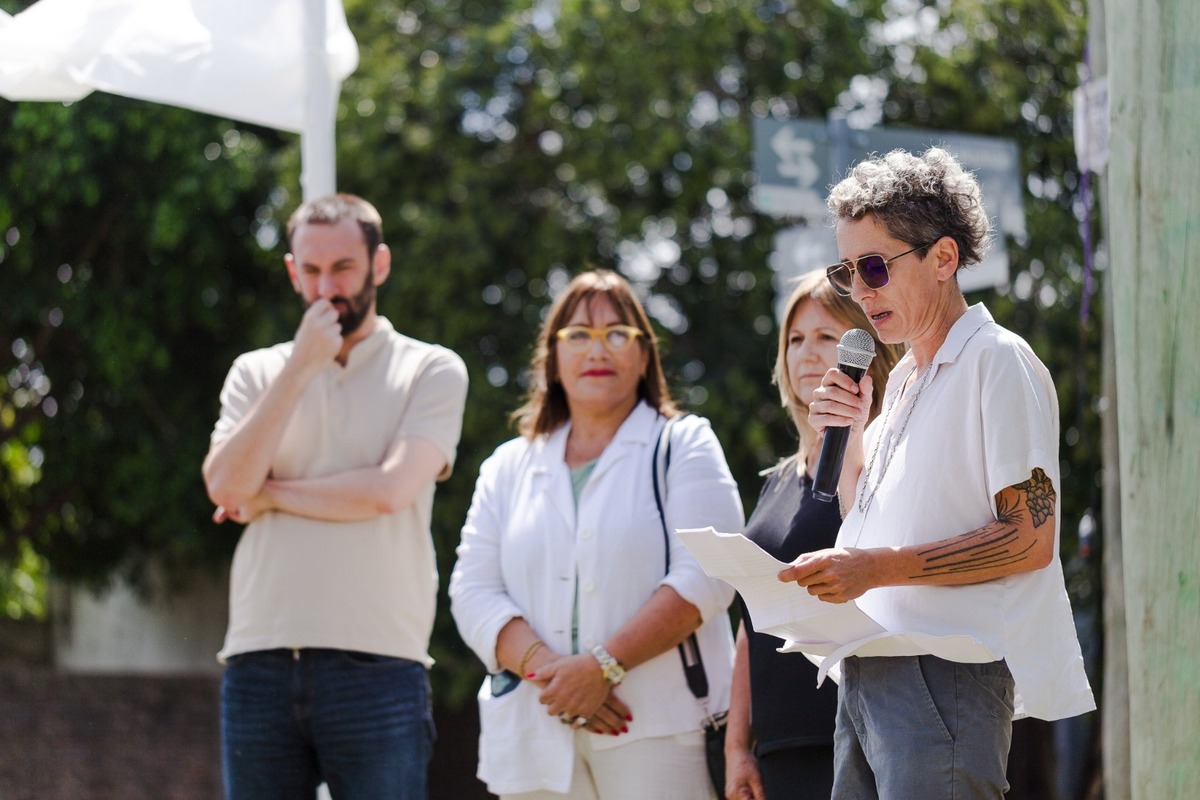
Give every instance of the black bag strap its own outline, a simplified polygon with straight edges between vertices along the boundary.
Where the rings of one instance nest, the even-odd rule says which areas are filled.
[[[664,538],[665,566],[664,574],[670,570],[670,536],[666,521],[663,501],[670,462],[671,432],[673,426],[683,415],[668,418],[655,445],[654,451],[652,477],[653,490]],[[708,694],[708,682],[696,635],[692,632],[686,640],[678,645],[678,650],[687,682],[690,690],[697,699],[704,700]]]

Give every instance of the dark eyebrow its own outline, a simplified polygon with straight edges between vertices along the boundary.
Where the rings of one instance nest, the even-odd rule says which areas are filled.
[[[334,267],[342,266],[348,264],[353,265],[355,260],[351,257],[346,257],[337,260],[333,264]],[[305,269],[319,267],[319,265],[312,262],[302,262],[301,267]]]

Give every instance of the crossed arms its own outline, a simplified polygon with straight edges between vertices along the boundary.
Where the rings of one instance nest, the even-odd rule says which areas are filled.
[[[411,437],[398,441],[380,465],[358,468],[315,478],[289,480],[261,479],[257,484],[249,482],[240,485],[257,488],[223,495],[213,486],[222,485],[222,466],[229,466],[229,473],[239,468],[221,456],[222,447],[236,437],[237,433],[215,445],[205,463],[205,475],[210,497],[217,506],[213,519],[218,522],[229,520],[246,523],[266,511],[275,510],[315,519],[330,521],[356,521],[396,512],[410,505],[424,488],[433,483],[446,465],[445,457],[432,441],[421,437]]]
[[[332,521],[357,521],[392,513],[408,506],[443,472],[448,462],[439,447],[430,439],[412,436],[398,440],[378,465],[365,466],[314,478],[283,480],[271,478],[270,469],[287,425],[306,388],[334,358],[328,342],[312,346],[303,322],[293,351],[282,370],[226,437],[214,443],[205,459],[202,471],[209,497],[217,507],[213,520],[248,522],[266,511],[276,510],[311,518]]]

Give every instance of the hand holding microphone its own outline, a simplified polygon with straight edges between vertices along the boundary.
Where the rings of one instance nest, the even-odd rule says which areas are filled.
[[[860,407],[865,396],[868,412],[870,393],[862,390],[871,388],[869,377],[865,386],[859,386],[875,354],[874,339],[867,331],[853,327],[843,335],[838,346],[838,370],[854,383],[857,394],[851,394],[847,387],[835,385],[846,381],[839,381],[833,371],[824,380],[818,394],[831,400],[838,400],[840,391],[846,414],[837,414],[827,408],[820,414],[810,405],[810,419],[816,429],[824,428],[824,437],[814,480],[813,494],[817,499],[828,502],[833,500],[836,494],[852,424],[860,414],[864,425],[867,415]]]

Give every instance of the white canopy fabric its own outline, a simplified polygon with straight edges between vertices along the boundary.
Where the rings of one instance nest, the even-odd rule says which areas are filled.
[[[298,133],[304,131],[306,71],[306,4],[297,0],[41,0],[15,16],[0,16],[0,94],[12,100],[75,101],[96,90],[182,107]],[[347,25],[341,0],[325,0],[325,56],[328,80],[337,87],[357,67],[358,47]]]
[[[332,162],[333,116],[341,83],[358,65],[358,48],[347,24],[341,0],[41,0],[15,16],[0,12],[0,95],[11,100],[77,101],[95,90],[181,107],[297,133],[318,141],[304,143],[305,154],[327,151]],[[330,173],[319,181],[322,191],[332,191],[332,167],[305,163],[305,169]]]

